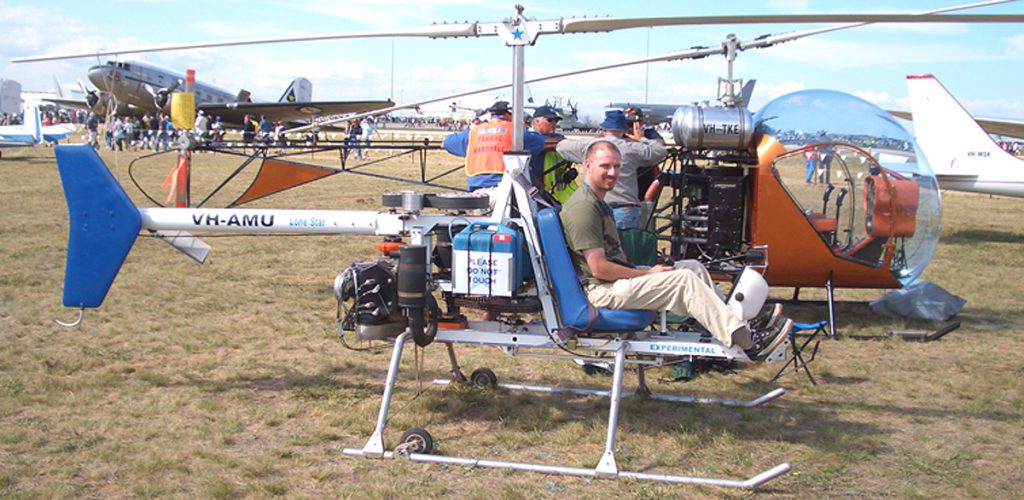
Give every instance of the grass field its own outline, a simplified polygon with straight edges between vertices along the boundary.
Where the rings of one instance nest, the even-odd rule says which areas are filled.
[[[6,149],[0,164],[0,340],[0,495],[7,497],[374,497],[519,498],[523,497],[654,498],[749,496],[749,492],[627,481],[594,480],[344,457],[343,447],[362,447],[374,425],[387,366],[387,345],[366,351],[346,350],[337,340],[332,279],[352,261],[371,258],[375,239],[359,237],[250,237],[206,238],[215,248],[208,263],[199,267],[159,241],[141,238],[100,310],[88,310],[80,328],[64,330],[51,321],[75,316],[60,304],[68,220],[52,149]],[[745,478],[788,460],[794,470],[754,493],[758,496],[816,497],[1019,497],[1024,489],[1024,316],[1021,311],[1024,229],[1020,200],[946,192],[944,196],[942,242],[924,277],[967,299],[961,328],[938,342],[923,344],[884,338],[886,329],[934,326],[876,317],[861,301],[879,298],[881,291],[839,291],[839,317],[844,335],[876,336],[877,340],[825,340],[814,366],[820,386],[789,374],[778,383],[789,392],[760,410],[678,405],[630,397],[623,402],[617,456],[620,469],[656,473]],[[608,401],[596,397],[539,395],[458,387],[431,387],[424,382],[445,375],[449,363],[443,349],[432,346],[421,352],[419,374],[413,350],[407,350],[385,442],[391,448],[408,426],[428,427],[441,454],[593,467],[603,453]],[[345,173],[259,202],[255,206],[354,209],[377,209],[381,192],[401,187]],[[568,362],[508,358],[494,350],[464,347],[458,351],[465,370],[488,365],[503,381],[605,388],[609,379],[587,376]],[[649,379],[655,391],[746,399],[768,390],[774,366],[752,366],[728,375],[710,374],[685,383]],[[210,187],[233,168],[234,162],[198,154],[195,185]],[[156,192],[173,159],[168,156],[138,167],[144,185]],[[798,320],[815,321],[827,315],[824,306],[804,304],[786,308]],[[124,186],[132,153],[102,154]],[[405,157],[384,166],[414,176],[414,161]],[[442,153],[430,154],[435,170],[458,165]],[[823,294],[805,289],[802,298],[823,298]],[[126,189],[141,205],[144,200],[132,186]],[[227,192],[213,203],[230,201]]]

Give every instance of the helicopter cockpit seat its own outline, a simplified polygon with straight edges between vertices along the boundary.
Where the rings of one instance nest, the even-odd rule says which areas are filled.
[[[537,215],[537,225],[544,255],[547,262],[553,293],[557,302],[562,327],[578,333],[621,332],[630,332],[642,330],[652,324],[655,319],[655,312],[647,310],[618,310],[594,307],[587,298],[582,288],[569,254],[558,213],[552,209],[546,208]]]
[[[874,174],[867,177],[864,182],[865,236],[858,241],[849,243],[843,251],[844,255],[869,263],[880,263],[885,254],[886,245],[892,237],[899,238],[913,237],[916,230],[916,214],[919,201],[919,186],[915,181],[892,175]]]
[[[817,233],[834,234],[838,228],[838,220],[833,217],[829,217],[824,214],[816,212],[807,213],[807,217]]]

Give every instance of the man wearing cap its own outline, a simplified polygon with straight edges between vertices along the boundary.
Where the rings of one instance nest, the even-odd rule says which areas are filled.
[[[663,145],[665,144],[663,137],[654,128],[645,126],[644,119],[645,119],[642,109],[635,107],[628,107],[623,110],[626,116],[627,124],[632,128],[626,135],[637,140],[642,137],[655,141]],[[656,166],[646,166],[638,168],[637,175],[638,196],[642,203],[649,188],[655,179],[657,170]]]
[[[470,191],[493,188],[499,184],[504,172],[504,153],[512,149],[513,128],[516,124],[512,120],[512,114],[507,101],[497,101],[487,110],[491,116],[490,120],[473,126],[466,130],[449,135],[444,139],[443,146],[451,154],[466,158],[467,185]],[[544,149],[545,138],[536,132],[524,131],[524,149],[536,156],[541,156]]]
[[[625,134],[630,128],[627,123],[626,116],[622,110],[608,110],[600,127],[602,136],[597,139],[585,139],[565,140],[557,144],[557,151],[564,158],[575,163],[584,164],[587,151],[591,144],[597,140],[607,141],[615,145],[621,155],[621,168],[616,185],[608,194],[605,201],[612,208],[616,227],[620,229],[639,229],[641,225],[641,201],[638,196],[637,175],[637,168],[656,165],[666,158],[667,150],[664,145],[643,137],[630,137]]]
[[[531,157],[530,164],[531,175],[536,186],[551,194],[559,203],[565,203],[578,186],[575,181],[576,173],[575,168],[565,162],[555,167],[562,158],[555,150],[556,144],[566,138],[555,131],[559,122],[562,118],[554,107],[545,105],[537,108],[533,114],[532,125],[533,130],[545,137],[545,153],[541,155],[535,155]]]

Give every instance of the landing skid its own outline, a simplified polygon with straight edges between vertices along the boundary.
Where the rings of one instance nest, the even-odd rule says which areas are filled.
[[[728,351],[719,345],[701,342],[698,335],[679,333],[672,335],[655,335],[642,339],[577,339],[578,347],[592,351],[613,353],[612,384],[610,391],[508,384],[502,386],[510,389],[599,395],[611,398],[605,450],[596,468],[592,469],[555,465],[491,460],[420,453],[431,446],[432,438],[422,429],[409,430],[414,439],[401,444],[393,451],[385,451],[383,435],[403,349],[411,334],[406,332],[396,337],[375,429],[362,449],[345,448],[344,455],[368,458],[394,458],[403,457],[416,462],[481,467],[595,478],[624,478],[680,484],[692,484],[745,489],[755,488],[788,472],[791,468],[790,463],[783,463],[745,480],[652,474],[619,470],[615,456],[615,448],[619,410],[622,398],[635,394],[621,390],[625,364],[636,364],[637,360],[627,359],[627,352],[656,354],[670,348],[676,352],[703,351],[710,353],[718,349],[717,356],[729,359],[744,355],[736,348]],[[436,341],[447,343],[455,381],[467,381],[458,365],[452,347],[452,343],[469,343],[497,346],[512,355],[520,354],[519,349],[556,347],[549,337],[528,331],[528,327],[514,327],[517,332],[488,332],[480,330],[438,331]],[[759,406],[782,395],[785,391],[779,388],[753,400],[741,401],[662,395],[650,395],[655,399],[668,401],[746,407]],[[493,372],[474,372],[473,378],[476,382],[478,373],[482,374],[479,381],[494,384]],[[644,364],[658,365],[657,361],[643,360]],[[436,380],[435,383],[448,384],[450,380]],[[646,390],[641,374],[641,393]]]

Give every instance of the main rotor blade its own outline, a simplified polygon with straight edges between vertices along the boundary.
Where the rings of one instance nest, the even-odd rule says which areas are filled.
[[[806,37],[863,26],[874,23],[874,21],[862,21],[816,29],[772,35],[766,35],[747,41],[739,42],[737,49],[742,50],[757,48],[762,48]],[[934,22],[934,20],[960,16],[963,15],[947,15],[937,16],[936,14],[977,8],[999,4],[1016,2],[1020,0],[991,0],[980,2],[953,6],[919,12],[910,15],[925,22]]]
[[[703,16],[648,18],[619,18],[559,19],[537,23],[541,34],[607,31],[645,27],[694,25],[826,23],[831,22],[855,23],[859,24],[884,22],[895,23],[918,22],[939,23],[1005,23],[1024,22],[1024,15],[1011,14],[945,15],[927,15],[942,12],[1006,3],[1019,0],[995,0],[915,14],[874,14],[783,15]],[[21,57],[10,60],[15,63],[33,62],[132,53],[141,53],[202,48],[294,42],[385,37],[425,37],[430,38],[494,36],[498,35],[497,23],[473,23],[436,24],[427,26],[381,31],[359,32],[200,42],[181,44],[171,44],[129,49],[102,49],[90,52]]]
[[[689,50],[617,63],[549,75],[542,77],[525,80],[524,84],[533,83],[611,69],[654,62],[697,59],[719,54],[725,54],[727,50],[724,44],[716,47],[694,47]],[[373,116],[467,96],[511,87],[514,83],[508,83],[406,104],[324,121],[287,130],[283,133],[301,132],[323,126],[368,116]],[[867,22],[858,22],[817,29],[778,35],[766,35],[751,40],[738,42],[737,49],[742,50],[749,48],[760,48],[817,34],[871,24]],[[910,16],[923,16],[1017,1],[1020,0],[992,0],[919,12]]]
[[[477,32],[478,23],[463,23],[461,24],[441,24],[385,31],[375,31],[310,35],[200,42],[177,44],[170,44],[128,49],[101,49],[89,52],[22,57],[10,59],[14,63],[34,62],[131,53],[141,53],[232,46],[330,40],[387,37],[425,37],[434,38],[479,36]]]
[[[829,14],[825,15],[771,15],[674,17],[619,19],[578,19],[564,20],[562,33],[577,33],[620,30],[647,27],[694,25],[765,24],[851,23],[1015,23],[1024,21],[1024,15],[1012,14],[964,14],[924,16],[920,14]]]
[[[725,48],[721,46],[715,47],[696,47],[685,51],[610,64],[601,66],[559,73],[525,80],[523,84],[528,84],[594,72],[646,63],[677,60],[699,59],[713,55],[725,53]],[[281,133],[300,132],[335,123],[372,116],[386,114],[393,111],[412,108],[419,106],[502,89],[514,86],[513,82],[444,96],[352,115],[323,121],[286,130]]]

